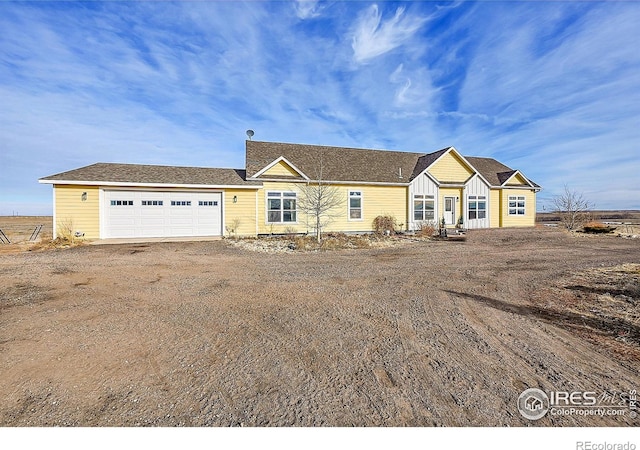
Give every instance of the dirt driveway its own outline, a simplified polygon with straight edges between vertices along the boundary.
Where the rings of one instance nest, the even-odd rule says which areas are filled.
[[[633,298],[633,279],[623,298],[631,305],[626,318],[587,320],[569,307],[592,311],[588,289],[575,290],[575,279],[592,270],[640,262],[640,241],[608,237],[574,238],[556,230],[483,230],[471,233],[467,242],[422,242],[395,248],[280,254],[262,254],[231,247],[225,242],[169,243],[80,247],[0,256],[0,425],[161,426],[507,426],[638,426],[640,419],[628,417],[547,416],[535,422],[522,418],[515,405],[524,388],[617,394],[639,388],[637,327],[638,298]]]

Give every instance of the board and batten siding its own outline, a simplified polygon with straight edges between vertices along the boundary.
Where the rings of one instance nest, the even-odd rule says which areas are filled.
[[[441,182],[458,183],[465,183],[474,172],[464,163],[465,162],[452,152],[449,152],[444,155],[433,164],[428,170],[428,172]]]
[[[95,186],[59,185],[55,185],[53,189],[55,205],[54,216],[54,237],[62,237],[69,233],[73,234],[78,233],[84,234],[83,238],[88,239],[100,239],[100,226],[99,222],[100,210],[100,199],[99,188]],[[86,192],[86,196],[82,195]]]
[[[408,213],[409,217],[409,230],[416,230],[419,225],[414,219],[414,195],[434,195],[434,220],[437,225],[439,214],[438,216],[439,211],[438,206],[439,206],[438,197],[438,186],[430,177],[425,174],[422,174],[414,179],[411,183],[409,187],[408,199],[409,209]]]
[[[379,215],[391,215],[395,217],[398,224],[403,224],[402,229],[406,228],[407,220],[407,188],[403,186],[351,185],[335,184],[342,199],[341,205],[335,208],[336,217],[324,228],[325,232],[337,231],[344,232],[368,232],[372,230],[372,223],[374,218]],[[308,218],[298,210],[296,223],[267,223],[267,192],[295,192],[300,195],[299,183],[275,182],[265,182],[262,189],[258,191],[257,209],[258,213],[258,234],[278,234],[290,232],[303,233],[313,233],[313,218]],[[352,220],[348,219],[348,211],[349,191],[357,191],[362,193],[362,219]]]
[[[465,191],[466,195],[464,207],[465,212],[463,216],[464,218],[464,227],[471,229],[486,228],[490,227],[491,208],[491,204],[489,192],[489,186],[476,174],[471,180],[469,180],[465,186]],[[470,220],[468,211],[469,203],[469,195],[474,196],[484,196],[486,203],[486,219],[476,219]]]

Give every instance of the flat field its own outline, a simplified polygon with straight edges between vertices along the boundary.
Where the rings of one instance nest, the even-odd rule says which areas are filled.
[[[89,246],[0,254],[0,425],[7,426],[486,426],[637,426],[640,422],[626,410],[622,416],[546,416],[534,422],[520,416],[515,402],[526,387],[563,391],[591,391],[620,403],[620,394],[640,387],[640,240],[606,236],[574,236],[551,228],[470,231],[466,242],[422,241],[386,248],[314,252],[258,253],[230,246],[227,241]]]
[[[0,245],[0,253],[14,252],[29,243],[29,240],[34,233],[36,227],[42,225],[42,228],[36,237],[36,241],[52,240],[52,216],[0,216],[0,228],[11,244],[7,244],[5,240]]]

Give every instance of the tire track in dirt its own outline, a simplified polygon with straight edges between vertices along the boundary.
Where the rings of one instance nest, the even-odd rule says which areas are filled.
[[[503,366],[509,368],[509,378],[513,386],[513,390],[504,392],[505,405],[514,409],[517,396],[526,388],[537,387],[546,391],[556,390],[565,391],[594,391],[598,392],[627,390],[634,387],[635,374],[623,368],[614,382],[610,373],[605,377],[612,381],[612,385],[607,386],[602,383],[603,377],[602,368],[607,366],[607,360],[589,343],[577,343],[566,338],[570,335],[564,330],[531,317],[520,317],[513,313],[493,310],[485,306],[481,306],[467,296],[451,293],[451,302],[457,304],[469,322],[490,344],[492,348],[499,349]],[[535,422],[535,425],[590,426],[633,425],[627,419],[590,417],[586,419],[579,416],[548,416]],[[522,324],[517,330],[517,337],[513,332],[514,323]],[[523,425],[534,425],[530,421],[521,419]],[[501,371],[499,375],[505,376],[505,371]]]

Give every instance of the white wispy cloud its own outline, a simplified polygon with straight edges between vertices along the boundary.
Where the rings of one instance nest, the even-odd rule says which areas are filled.
[[[36,184],[39,177],[98,161],[243,167],[245,129],[255,129],[255,139],[429,152],[451,144],[468,155],[492,156],[520,170],[545,187],[541,199],[568,184],[587,192],[599,207],[640,207],[639,155],[636,148],[640,138],[640,55],[633,44],[640,39],[640,12],[630,4],[554,3],[462,2],[445,7],[428,2],[406,4],[347,2],[104,2],[93,8],[69,2],[46,4],[35,2],[0,3],[0,214],[10,213],[19,204],[21,212],[51,212],[50,187]]]
[[[460,109],[464,111],[483,111],[492,118],[493,128],[478,127],[473,123],[463,123],[459,129],[466,145],[471,149],[473,142],[490,144],[483,151],[528,168],[527,174],[547,188],[545,195],[550,196],[561,190],[565,183],[588,193],[597,205],[604,208],[623,204],[627,207],[640,207],[640,183],[632,176],[629,167],[640,166],[640,156],[634,142],[640,142],[640,130],[631,124],[640,122],[640,80],[632,73],[640,68],[640,56],[631,43],[640,39],[636,23],[640,18],[639,11],[623,7],[585,7],[581,5],[556,5],[541,16],[536,6],[520,7],[517,14],[501,16],[499,28],[495,18],[486,21],[486,26],[495,29],[478,44],[478,50],[468,67],[465,85],[460,94]],[[611,198],[609,191],[626,191],[625,197]],[[536,16],[535,20],[522,19]]]
[[[319,17],[323,8],[320,4],[319,0],[295,0],[294,6],[297,17],[304,20]]]
[[[412,37],[425,23],[426,19],[418,16],[406,14],[404,7],[398,7],[392,17],[384,20],[377,4],[374,4],[364,10],[356,20],[352,34],[352,47],[354,60],[358,63],[365,63],[370,60],[391,51],[400,46]]]

